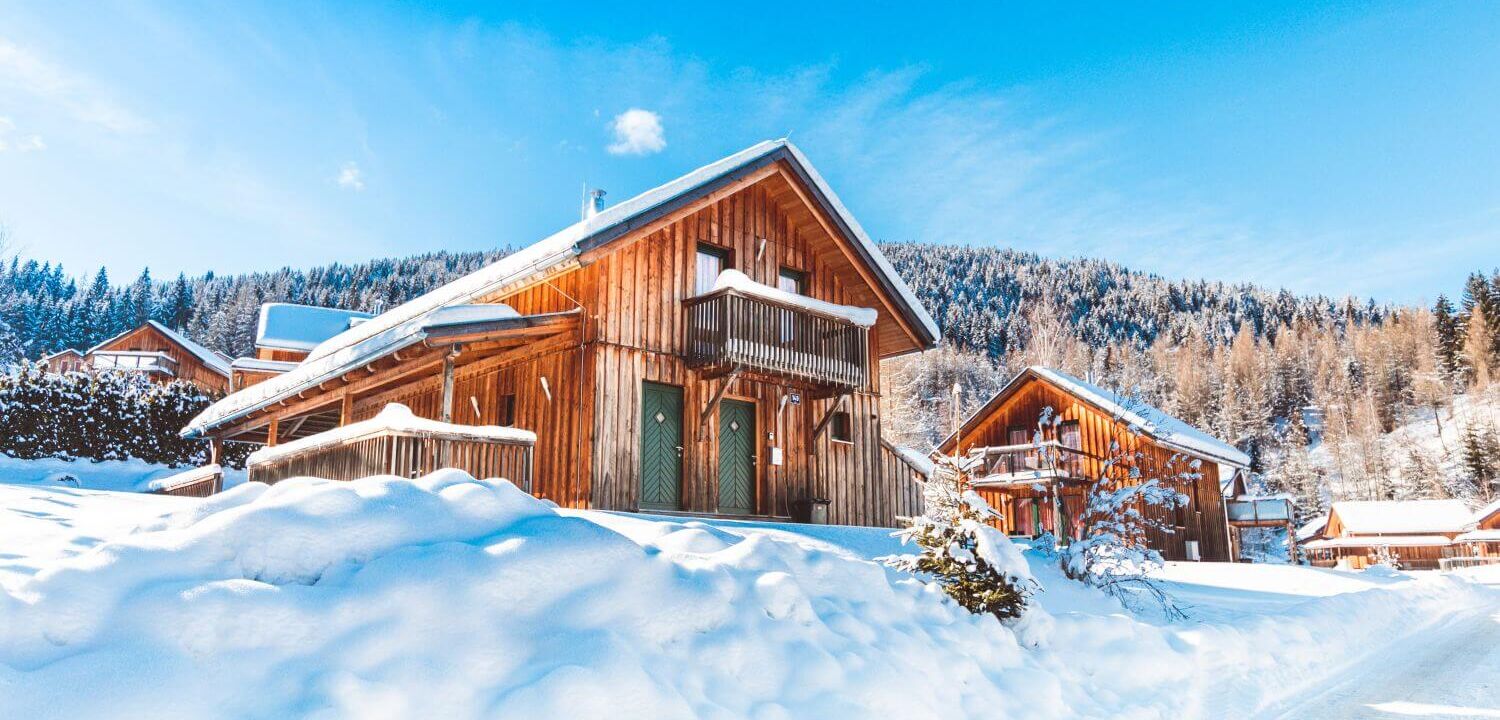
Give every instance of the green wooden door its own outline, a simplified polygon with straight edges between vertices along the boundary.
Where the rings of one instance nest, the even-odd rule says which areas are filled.
[[[640,509],[675,510],[681,509],[680,494],[682,458],[682,424],[683,390],[679,387],[646,382],[642,389],[641,476]]]
[[[747,402],[725,399],[720,402],[719,455],[719,496],[718,509],[719,513],[750,514],[754,512],[756,466],[755,461],[756,449],[755,404]]]

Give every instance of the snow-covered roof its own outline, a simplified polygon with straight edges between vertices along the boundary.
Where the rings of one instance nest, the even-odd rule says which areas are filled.
[[[1456,500],[1411,500],[1407,501],[1345,501],[1332,503],[1331,515],[1337,518],[1343,534],[1364,535],[1368,534],[1461,532],[1471,522],[1472,514],[1463,502]]]
[[[148,492],[168,490],[182,486],[200,482],[222,473],[222,467],[217,464],[211,464],[193,468],[172,475],[146,480],[138,488],[143,492]]]
[[[43,361],[49,360],[70,354],[77,356],[82,357],[83,353],[73,348],[66,348],[42,357]]]
[[[310,351],[320,343],[348,329],[357,321],[373,317],[371,313],[289,303],[265,303],[260,307],[255,343],[255,347],[301,351]]]
[[[192,340],[178,332],[155,320],[148,320],[146,324],[158,331],[172,341],[185,349],[210,369],[227,377],[230,373],[229,361],[219,354]],[[86,354],[93,352],[141,328],[137,327],[118,334],[97,344],[89,349]]]
[[[386,432],[435,434],[525,444],[535,444],[536,434],[530,431],[513,427],[464,425],[448,423],[417,417],[407,406],[391,402],[372,418],[339,427],[280,445],[264,447],[250,454],[247,461],[251,465],[267,463],[311,449]]]
[[[1167,447],[1205,457],[1224,464],[1246,469],[1250,463],[1250,457],[1233,446],[1209,435],[1185,422],[1143,402],[1128,398],[1057,370],[1042,366],[1031,366],[1025,369],[965,421],[964,428],[993,411],[1000,401],[1016,389],[1030,377],[1037,377],[1053,383],[1069,393],[1124,421],[1146,436]],[[954,438],[951,434],[940,446],[944,446]]]
[[[1477,530],[1468,531],[1456,537],[1456,541],[1463,542],[1500,542],[1500,528],[1495,529]]]
[[[930,478],[935,467],[935,463],[931,458],[929,454],[907,446],[889,444],[888,447],[902,457],[907,463],[915,468],[919,473]]]
[[[234,360],[231,364],[231,369],[262,372],[287,372],[297,367],[298,363],[294,361],[278,361],[247,357],[242,357]]]
[[[475,323],[485,323],[522,317],[519,313],[506,304],[465,304],[439,308],[431,313],[425,326],[430,329],[434,328]]]
[[[862,327],[873,327],[878,319],[878,313],[874,309],[837,304],[786,291],[753,281],[741,271],[730,269],[721,272],[713,285],[713,290],[730,289],[752,296],[805,309],[811,312],[842,319]]]
[[[1500,499],[1497,499],[1474,513],[1470,523],[1470,527],[1475,526],[1500,513]]]
[[[1309,521],[1297,529],[1296,534],[1296,540],[1299,542],[1305,542],[1320,536],[1327,526],[1328,520],[1328,515],[1323,513]]]
[[[1447,546],[1454,543],[1447,536],[1439,535],[1400,535],[1345,537],[1319,539],[1304,544],[1307,549],[1316,549],[1346,547],[1366,547],[1395,546],[1416,547]]]
[[[941,337],[936,324],[898,274],[799,149],[785,139],[759,143],[601,211],[527,247],[346,330],[319,344],[297,369],[232,394],[204,410],[181,433],[187,437],[200,435],[210,428],[237,419],[261,407],[337,377],[374,359],[419,342],[428,315],[440,308],[468,303],[578,267],[578,256],[587,248],[601,246],[634,230],[652,214],[670,211],[677,203],[689,201],[709,185],[731,179],[751,166],[785,159],[812,184],[815,193],[831,208],[834,219],[847,229],[862,257],[877,268],[876,278],[911,320],[927,345]]]

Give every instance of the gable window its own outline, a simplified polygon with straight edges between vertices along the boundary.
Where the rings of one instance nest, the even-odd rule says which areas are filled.
[[[852,443],[852,430],[850,413],[846,411],[839,411],[834,413],[830,421],[829,430],[831,439],[836,442]]]
[[[806,294],[806,274],[801,271],[786,267],[782,267],[779,271],[777,289],[796,294]]]
[[[720,273],[730,265],[730,254],[727,249],[707,244],[698,244],[697,249],[694,293],[698,295],[704,294],[711,291]]]

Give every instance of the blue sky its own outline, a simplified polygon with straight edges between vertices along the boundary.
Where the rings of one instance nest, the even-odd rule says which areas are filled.
[[[790,5],[575,3],[266,4],[16,3],[0,0],[0,216],[14,250],[85,273],[102,264],[122,280],[148,266],[160,276],[312,265],[440,249],[463,250],[525,244],[576,219],[583,182],[606,188],[617,201],[761,139],[791,134],[877,239],[1003,245],[1055,256],[1099,256],[1167,276],[1249,281],[1306,292],[1419,302],[1457,289],[1468,271],[1500,264],[1500,6],[1484,3],[1320,5],[1199,3],[1129,8],[1117,3],[1052,8],[999,5],[915,9],[910,4]]]

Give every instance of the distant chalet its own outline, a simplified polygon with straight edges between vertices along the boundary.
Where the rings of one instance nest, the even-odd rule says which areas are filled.
[[[110,338],[83,352],[68,349],[43,358],[41,362],[50,372],[95,371],[118,371],[142,374],[158,382],[185,380],[214,395],[226,393],[230,386],[230,359],[193,341],[162,323],[153,320]]]
[[[392,402],[409,407],[415,417],[444,423],[444,430],[385,429],[363,449],[321,441],[299,446],[298,465],[343,478],[373,467],[383,472],[415,473],[437,461],[483,475],[506,473],[480,441],[506,441],[462,426],[514,426],[534,433],[530,491],[564,506],[613,510],[811,520],[887,526],[921,510],[920,465],[885,443],[879,410],[880,360],[936,346],[938,327],[800,150],[781,140],[760,143],[609,208],[587,207],[584,220],[484,268],[371,318],[316,316],[317,329],[296,320],[277,330],[277,308],[263,313],[256,358],[236,361],[237,392],[208,408],[183,431],[184,436],[276,446],[373,418]],[[447,437],[443,447],[389,439]],[[275,343],[301,338],[301,347],[278,347]],[[262,455],[285,465],[291,457]]]

